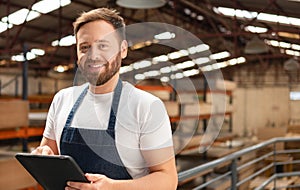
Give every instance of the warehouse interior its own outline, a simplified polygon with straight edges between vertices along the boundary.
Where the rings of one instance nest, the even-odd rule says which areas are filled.
[[[42,136],[48,109],[55,93],[64,88],[76,85],[77,67],[76,49],[72,23],[82,12],[101,7],[115,8],[125,20],[127,26],[128,56],[123,60],[120,72],[121,78],[157,96],[164,102],[170,118],[176,155],[176,164],[179,176],[178,189],[208,189],[212,190],[235,189],[262,189],[283,188],[300,189],[299,164],[300,150],[297,144],[300,132],[300,75],[299,71],[300,53],[300,0],[292,0],[151,0],[29,0],[25,1],[11,0],[1,0],[0,5],[0,164],[0,189],[41,189],[39,185],[13,157],[16,152],[28,152],[37,146]],[[259,157],[257,162],[252,161]]]

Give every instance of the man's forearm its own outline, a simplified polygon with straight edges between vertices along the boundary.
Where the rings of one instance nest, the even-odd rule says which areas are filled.
[[[154,190],[152,189],[159,190],[175,190],[177,187],[178,180],[177,179],[177,175],[165,173],[160,171],[158,172],[154,172],[146,176],[137,179],[129,180],[115,180],[113,183],[113,190]]]

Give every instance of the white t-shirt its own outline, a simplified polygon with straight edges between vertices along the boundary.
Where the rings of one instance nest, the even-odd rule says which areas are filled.
[[[160,99],[144,91],[137,89],[129,83],[123,81],[123,87],[118,109],[115,131],[116,146],[121,159],[130,175],[134,178],[138,178],[148,174],[148,169],[141,153],[140,150],[153,150],[173,146],[170,122],[164,105]],[[113,92],[105,94],[94,94],[88,90],[86,95],[74,116],[71,126],[79,128],[100,129],[104,130],[107,129],[113,95]],[[60,137],[70,111],[80,94],[87,85],[87,84],[80,86],[67,88],[60,91],[56,94],[51,105],[48,113],[44,136],[57,142],[59,151]]]

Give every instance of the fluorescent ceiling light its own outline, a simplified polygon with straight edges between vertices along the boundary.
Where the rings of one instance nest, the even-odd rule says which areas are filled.
[[[197,20],[201,21],[205,19],[204,18],[202,15],[198,15],[197,18]]]
[[[192,61],[184,61],[186,62],[176,64],[176,68],[179,69],[183,69],[191,67],[192,67],[196,64]]]
[[[77,43],[76,42],[75,36],[71,35],[68,36],[64,37],[59,41],[59,45],[62,46],[70,46]]]
[[[31,49],[28,53],[27,51],[26,58],[27,60],[31,60],[36,58],[37,56],[41,56],[45,54],[45,51],[41,49],[36,49],[35,48]],[[21,53],[17,55],[13,55],[11,58],[11,60],[21,62],[25,61],[25,58],[23,53]]]
[[[146,60],[142,60],[142,61],[134,63],[133,66],[134,69],[138,69],[147,67],[151,66],[152,63],[150,61]]]
[[[296,50],[300,50],[300,45],[296,44],[292,44],[291,47],[292,49]]]
[[[225,63],[228,65],[226,66],[233,65],[244,63],[246,62],[246,59],[243,57],[238,57],[240,58],[236,58],[225,61]]]
[[[64,67],[60,65],[57,67],[57,72],[61,72],[60,73],[64,72]]]
[[[160,69],[160,72],[163,73],[170,73],[172,71],[171,68],[172,67],[166,66],[168,67],[164,67]]]
[[[128,65],[130,66],[124,66],[120,67],[120,72],[121,74],[132,71],[133,69],[132,65]]]
[[[30,53],[31,51],[33,54],[41,56],[45,54],[45,51],[42,49],[31,49]]]
[[[15,55],[14,54],[11,58],[12,61],[16,61],[21,62],[25,61],[25,58],[22,52],[21,54]],[[31,60],[36,58],[37,57],[34,53],[30,52],[27,52],[26,57],[27,60]]]
[[[165,76],[160,78],[161,82],[169,82],[170,80],[170,78]]]
[[[217,69],[219,69],[232,65],[230,66],[243,63],[247,62],[245,61],[247,60],[243,57],[238,57],[240,58],[235,58],[225,61],[217,63],[210,65],[209,65],[199,68],[203,71],[211,71]]]
[[[208,71],[214,70],[213,69],[211,65],[210,65],[206,65],[208,66],[201,67],[201,71],[205,71],[203,72]]]
[[[168,54],[169,59],[173,60],[171,59],[177,59],[188,55],[190,53],[186,50],[181,50],[179,51],[173,52]]]
[[[30,52],[27,52],[26,55],[26,59],[29,60],[35,59],[37,57],[34,53]]]
[[[173,72],[178,70],[176,66],[174,65],[172,65],[171,68],[172,72]]]
[[[252,26],[248,26],[244,28],[246,29],[244,30],[254,33],[264,33],[268,31],[268,29],[267,28]]]
[[[160,72],[156,70],[151,70],[153,71],[148,71],[143,74],[147,77],[154,77],[160,75]]]
[[[278,18],[278,16],[273,14],[263,13],[259,13],[257,17],[258,20],[267,21],[277,20]]]
[[[188,48],[188,50],[189,54],[193,54],[197,53],[197,48],[195,46]]]
[[[217,68],[223,68],[227,66],[228,66],[228,62],[222,62],[214,64],[216,67]]]
[[[14,25],[19,25],[23,23],[24,23],[26,17],[26,21],[30,21],[40,16],[41,14],[39,13],[43,13],[45,14],[59,8],[61,6],[65,6],[71,3],[71,0],[43,0],[36,3],[32,6],[32,10],[29,11],[29,9],[23,8],[7,16],[2,18],[0,22],[0,33],[7,30],[8,28],[12,28],[14,23]],[[10,23],[8,24],[10,25],[6,26],[1,23]]]
[[[192,12],[190,16],[193,18],[194,18],[198,15],[194,12]]]
[[[228,65],[235,65],[239,62],[238,61],[237,59],[232,59],[227,61]],[[225,63],[226,63],[226,62],[225,61]]]
[[[191,69],[193,70],[188,70],[183,72],[183,74],[186,78],[187,77],[199,74],[199,70],[197,69]]]
[[[298,44],[292,44],[287,42],[272,40],[265,40],[265,43],[272,46],[277,47],[288,49],[290,48],[291,49],[296,50],[300,50],[300,45]]]
[[[200,44],[196,46],[195,45],[196,51],[197,53],[202,52],[209,50],[209,46],[206,44]]]
[[[23,54],[18,54],[20,55],[13,55],[11,58],[12,61],[16,61],[20,62],[25,61],[25,56],[24,58]]]
[[[230,53],[227,51],[223,51],[225,52],[221,52],[210,55],[209,58],[214,60],[221,59],[225,58],[230,57]]]
[[[181,56],[183,55],[178,52],[173,52],[168,54],[169,59],[173,60],[171,59],[177,59],[181,57],[183,57]]]
[[[164,62],[169,60],[167,59],[169,59],[167,55],[159,55],[161,56],[154,57],[152,60],[154,64],[158,63],[159,62]]]
[[[9,28],[12,28],[13,26],[13,25],[9,23],[5,23],[0,21],[0,33],[1,33],[5,31]]]
[[[279,46],[279,42],[275,40],[264,40],[266,44],[276,47],[278,47]]]
[[[68,66],[60,65],[54,67],[54,71],[61,73],[62,73],[68,70],[69,69]]]
[[[193,46],[187,49],[187,51],[190,53],[188,54],[193,54],[203,52],[209,50],[209,46],[206,44],[200,44],[196,46]]]
[[[298,56],[300,56],[300,52],[299,51],[289,50],[285,50],[285,53],[289,55]]]
[[[180,79],[184,77],[183,73],[175,73],[177,74],[173,74],[169,77],[172,79]]]
[[[244,57],[239,57],[238,59],[237,57],[237,62],[238,64],[245,63],[246,62],[246,58]]]
[[[51,44],[53,46],[58,46],[59,44],[59,40],[54,40],[56,41],[52,41]]]
[[[34,10],[44,14],[48,13],[59,8],[67,5],[71,3],[71,0],[43,0],[36,3],[32,6],[32,10]]]
[[[25,17],[27,22],[34,19],[40,16],[40,13],[39,13],[35,11],[30,11],[29,13],[29,10],[25,8],[23,8],[11,14],[6,17],[1,18],[2,22],[7,22],[15,25],[19,25],[25,22]]]
[[[59,40],[52,41],[51,45],[54,46],[59,46],[57,45],[62,46],[70,46],[74,44],[76,44],[76,40],[74,35],[69,35],[67,36],[66,36],[62,38]]]
[[[220,13],[226,16],[229,16],[234,17],[235,15],[235,9],[223,7],[219,7],[215,10],[219,11],[217,12]]]
[[[159,34],[158,34],[154,36],[155,39],[162,40],[172,39],[175,38],[176,34],[175,36],[175,33],[168,32],[164,32]]]
[[[179,69],[175,66],[173,65],[171,66],[167,66],[160,69],[160,73],[168,73],[173,72],[178,70]]]
[[[144,61],[146,62],[141,61],[133,63],[130,65],[121,67],[120,74],[132,71],[134,69],[138,69],[150,66],[153,64],[157,64],[160,62],[165,62],[171,59],[177,59],[184,56],[188,56],[189,54],[193,54],[209,50],[209,46],[206,44],[198,44],[200,45],[190,47],[186,50],[184,49],[174,52],[172,52],[167,55],[163,55],[157,56],[152,58],[152,61]],[[161,73],[168,73],[176,71],[180,69],[191,67],[195,65],[195,63],[199,64],[209,62],[209,58],[199,58],[197,59],[192,61],[188,61],[183,63],[179,63],[176,65],[165,67],[160,70]],[[56,46],[59,44],[58,40],[52,42],[52,46]]]
[[[62,73],[68,70],[69,70],[69,66],[65,65],[58,65],[53,68],[53,69],[55,72]]]
[[[141,80],[145,79],[145,75],[141,74],[136,74],[135,77],[136,80]]]
[[[286,42],[279,42],[279,46],[283,48],[291,48],[291,44]]]
[[[194,62],[199,65],[204,64],[209,62],[211,60],[207,57],[202,57],[195,59]]]
[[[191,10],[187,8],[184,8],[184,13],[188,15],[192,14],[191,13]]]
[[[264,13],[252,12],[244,10],[230,8],[222,7],[218,7],[213,9],[217,14],[222,14],[226,16],[232,17],[236,16],[237,18],[246,19],[252,19],[256,17],[258,21],[264,21],[283,24],[289,25],[300,26],[300,19],[298,18],[292,17],[288,17],[279,15]]]

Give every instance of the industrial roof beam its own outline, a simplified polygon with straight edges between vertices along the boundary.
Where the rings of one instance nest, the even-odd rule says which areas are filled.
[[[30,12],[28,12],[23,23],[21,25],[17,32],[17,33],[11,43],[11,44],[7,47],[12,48],[17,40],[17,39],[19,36],[23,28],[27,22],[27,20],[26,22],[28,16]],[[30,11],[32,6],[35,2],[36,3],[37,0],[35,0],[34,3],[28,6],[28,8]]]

